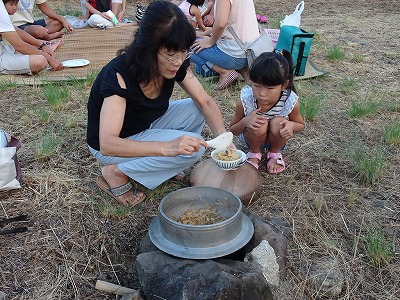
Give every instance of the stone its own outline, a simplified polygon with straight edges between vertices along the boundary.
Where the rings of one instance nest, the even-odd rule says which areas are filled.
[[[136,259],[136,268],[144,296],[149,300],[154,299],[183,300],[191,299],[202,300],[220,300],[224,299],[237,300],[241,299],[264,300],[272,300],[273,296],[270,288],[261,271],[245,262],[226,259],[221,258],[212,260],[193,260],[177,258],[169,255],[161,251],[155,251],[139,254]]]
[[[1,291],[0,292],[0,300],[6,300],[7,298],[7,294]]]
[[[311,284],[311,289],[315,290],[315,294],[320,298],[326,298],[326,297],[330,299],[335,298],[340,295],[343,289],[344,283],[344,277],[338,265],[338,263],[335,259],[323,260],[325,261],[314,262],[312,266],[309,271],[308,277]]]
[[[292,236],[292,229],[291,225],[287,220],[282,217],[271,217],[267,219],[267,222],[271,224],[282,232],[287,239],[290,239]]]
[[[275,287],[278,287],[280,282],[279,273],[279,266],[276,260],[275,250],[269,245],[268,241],[264,240],[249,253],[245,255],[244,261],[250,263],[261,270],[268,283]]]
[[[146,233],[146,234],[141,240],[138,247],[138,253],[145,253],[154,251],[159,250],[153,243],[150,238],[148,233]]]
[[[121,300],[143,300],[143,299],[140,295],[139,291],[137,291],[135,292],[129,293],[124,295],[119,299]]]
[[[283,281],[286,275],[287,253],[287,240],[283,233],[271,224],[267,222],[263,219],[257,215],[252,213],[246,209],[244,209],[244,213],[246,213],[252,221],[254,225],[254,233],[252,238],[246,246],[245,246],[243,251],[246,253],[250,253],[255,247],[259,246],[263,239],[264,240],[268,241],[269,245],[275,250],[276,260],[279,266],[279,275],[280,281]]]
[[[191,260],[174,257],[159,250],[150,239],[148,233],[143,237],[139,244],[136,262],[136,269],[141,286],[142,296],[148,299],[160,299],[159,297],[166,299],[243,299],[272,299],[272,293],[266,277],[274,284],[282,282],[286,272],[287,248],[287,241],[283,233],[267,221],[243,208],[244,213],[248,215],[252,221],[255,229],[254,234],[249,243],[237,251],[221,258],[210,260]],[[275,264],[262,263],[253,265],[248,261],[244,261],[246,255],[258,247],[260,252],[268,253],[269,261],[274,261],[271,256],[275,256]],[[265,274],[267,269],[274,274],[276,279]],[[261,255],[256,255],[260,257],[259,262],[262,262]],[[264,243],[268,243],[269,249]],[[275,275],[279,270],[279,276]]]

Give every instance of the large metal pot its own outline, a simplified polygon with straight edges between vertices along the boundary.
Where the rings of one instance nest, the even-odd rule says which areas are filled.
[[[159,206],[159,215],[150,223],[149,234],[150,238],[155,245],[161,250],[169,254],[183,258],[204,259],[219,257],[232,253],[244,246],[252,237],[254,230],[252,222],[242,211],[242,204],[239,198],[227,191],[212,187],[202,187],[191,187],[178,190],[169,194],[163,198]],[[211,207],[216,210],[223,221],[208,225],[192,225],[179,223],[173,219],[181,215],[190,209],[195,211],[207,207]]]

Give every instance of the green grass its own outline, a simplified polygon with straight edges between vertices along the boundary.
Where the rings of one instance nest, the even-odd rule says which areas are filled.
[[[385,129],[384,134],[384,139],[386,143],[390,145],[399,146],[400,144],[400,120],[392,120],[389,124]]]
[[[66,16],[72,16],[77,17],[82,15],[82,12],[80,8],[80,4],[79,6],[75,5],[70,5],[66,3],[64,6],[58,6],[56,9],[56,10],[59,15]]]
[[[37,117],[43,122],[48,123],[50,120],[50,115],[46,107],[39,107],[39,108],[35,110]]]
[[[351,93],[356,90],[359,84],[359,81],[353,78],[345,78],[342,83],[340,87],[340,91],[344,94],[348,94]]]
[[[136,206],[132,208],[133,207],[125,207],[119,204],[116,200],[102,192],[104,196],[103,201],[100,203],[96,205],[99,211],[102,216],[108,219],[122,219],[128,217],[131,213],[133,209],[141,209],[142,206],[139,204]]]
[[[42,90],[45,97],[53,109],[57,110],[61,110],[64,108],[70,97],[70,92],[69,88],[67,84],[47,84],[42,87]]]
[[[386,239],[383,231],[384,230],[372,227],[368,229],[367,234],[364,240],[364,242],[368,256],[373,266],[377,267],[388,264],[390,262],[392,255],[392,250],[390,244]]]
[[[319,32],[315,30],[313,30],[309,31],[314,33],[314,35],[312,47],[314,47],[320,49],[324,49],[325,46],[324,45],[323,40],[320,33]]]
[[[327,57],[330,61],[343,60],[345,57],[346,56],[344,50],[343,50],[339,47],[338,46],[334,46],[331,50],[328,51],[327,56]]]
[[[58,149],[60,142],[59,138],[54,134],[54,133],[50,132],[42,136],[42,137],[38,143],[37,142],[36,156],[39,160],[43,160],[44,161],[48,160],[53,156],[55,155]]]
[[[364,58],[364,56],[363,55],[359,53],[355,53],[352,58],[352,61],[356,63],[360,63],[363,62]]]
[[[87,76],[85,80],[86,87],[87,86],[92,86],[97,76],[100,71],[101,70],[95,69],[90,69],[87,74]]]
[[[384,154],[382,149],[377,148],[370,152],[366,151],[365,147],[360,147],[354,151],[353,156],[353,160],[355,164],[356,171],[358,172],[360,181],[365,185],[373,185],[378,182],[383,174],[385,163]]]
[[[351,102],[350,107],[348,111],[348,115],[352,118],[362,118],[370,115],[375,113],[379,110],[381,106],[380,103],[371,99],[369,100],[367,99],[363,101],[353,100]]]
[[[307,120],[315,120],[320,110],[322,105],[322,101],[324,97],[323,95],[313,95],[303,96],[300,102],[300,111],[302,116]]]
[[[11,80],[12,79],[0,79],[0,91],[4,91],[9,89],[14,88],[17,86],[16,82]]]

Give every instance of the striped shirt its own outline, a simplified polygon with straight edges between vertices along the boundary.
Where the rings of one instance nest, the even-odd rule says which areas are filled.
[[[267,116],[269,120],[277,116],[281,116],[287,118],[290,113],[293,109],[299,98],[293,91],[287,89],[282,92],[281,98],[277,102],[271,109],[266,112],[262,112],[261,114]],[[244,111],[245,116],[250,115],[252,111],[258,108],[257,101],[253,94],[251,86],[246,86],[242,88],[240,96]]]

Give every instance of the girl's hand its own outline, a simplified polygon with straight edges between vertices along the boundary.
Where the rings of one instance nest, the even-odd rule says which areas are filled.
[[[124,11],[120,11],[117,16],[118,22],[121,23],[123,19],[125,12]]]
[[[259,113],[261,109],[259,108],[255,110],[250,114],[250,115],[244,118],[246,121],[246,126],[248,129],[255,130],[268,123],[268,119],[266,116],[258,114]]]
[[[283,126],[281,130],[280,128],[280,135],[284,138],[288,139],[292,137],[294,132],[293,127],[294,129],[294,122],[289,121],[289,120],[286,119],[282,121],[279,124]]]
[[[101,12],[101,16],[107,20],[110,21],[111,19],[106,12]]]
[[[182,136],[177,138],[173,140],[166,143],[165,156],[189,155],[191,155],[199,150],[201,146],[207,147],[207,143],[203,140],[189,135],[184,135]]]
[[[196,40],[191,48],[195,53],[197,53],[204,49],[209,48],[213,46],[213,44],[211,44],[211,39],[209,36],[205,36],[201,38]]]

